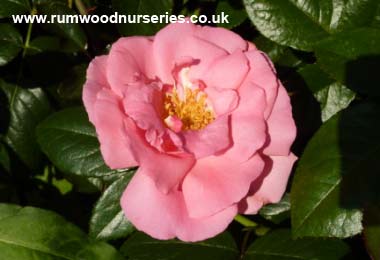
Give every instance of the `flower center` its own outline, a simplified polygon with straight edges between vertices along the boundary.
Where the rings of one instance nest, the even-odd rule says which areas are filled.
[[[207,94],[199,89],[183,88],[184,91],[182,99],[175,88],[175,86],[171,92],[166,93],[164,100],[164,108],[167,115],[165,122],[172,129],[177,132],[181,130],[199,130],[205,128],[209,124],[215,119],[214,113],[207,103]]]

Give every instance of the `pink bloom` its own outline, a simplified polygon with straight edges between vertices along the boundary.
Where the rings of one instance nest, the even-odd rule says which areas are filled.
[[[190,24],[170,24],[152,37],[123,37],[113,44],[109,54],[95,58],[89,66],[83,93],[83,100],[91,122],[95,125],[104,159],[107,165],[113,169],[139,166],[138,170],[126,189],[121,199],[121,205],[126,216],[137,228],[158,239],[170,239],[176,237],[185,241],[196,241],[212,237],[225,230],[237,213],[254,214],[265,204],[278,202],[284,193],[289,175],[296,158],[290,151],[296,132],[289,98],[286,91],[277,78],[273,66],[267,56],[233,32],[221,28],[203,27]]]

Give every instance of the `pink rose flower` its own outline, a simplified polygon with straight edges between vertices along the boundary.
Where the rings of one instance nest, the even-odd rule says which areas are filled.
[[[253,45],[229,30],[185,23],[168,25],[153,37],[128,37],[119,39],[112,47],[108,55],[97,57],[90,64],[83,92],[83,100],[91,122],[95,125],[102,154],[107,165],[113,169],[140,166],[120,199],[125,216],[139,229],[157,239],[170,239],[176,237],[185,241],[197,241],[212,237],[225,230],[237,213],[254,214],[265,204],[278,202],[284,193],[289,175],[296,157],[289,151],[296,134],[290,101],[286,91],[279,81],[273,66],[268,57]]]

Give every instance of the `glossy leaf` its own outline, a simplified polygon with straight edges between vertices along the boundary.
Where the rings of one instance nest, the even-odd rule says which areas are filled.
[[[248,17],[246,11],[240,1],[226,0],[220,0],[217,5],[215,13],[219,16],[222,12],[226,15],[228,15],[228,19],[229,23],[222,23],[218,24],[218,26],[230,29],[235,27],[239,25],[245,21]]]
[[[361,232],[362,228],[361,220],[362,214],[359,209],[371,203],[379,203],[380,199],[376,183],[377,173],[372,166],[377,164],[380,145],[380,107],[373,104],[362,104],[343,111],[326,122],[311,140],[305,150],[299,162],[291,190],[291,209],[293,233],[296,237],[309,236],[344,237],[352,236]]]
[[[343,109],[344,109],[353,101],[355,97],[355,93],[341,84],[337,82],[332,79],[316,65],[309,65],[302,68],[299,72],[303,77],[314,96],[318,101],[321,107],[321,117],[323,122],[324,122]]]
[[[345,31],[330,37],[316,44],[316,52],[317,60],[324,70],[334,77],[336,80],[359,93],[380,97],[380,86],[376,83],[378,80],[378,69],[380,65],[380,30],[372,28],[363,28],[352,31]]]
[[[112,6],[115,12],[117,12],[121,15],[131,15],[132,19],[136,19],[134,23],[130,22],[125,23],[123,22],[118,25],[119,32],[125,36],[138,35],[153,35],[160,29],[166,25],[166,21],[163,20],[163,23],[153,23],[147,22],[142,18],[137,18],[137,14],[141,16],[142,15],[157,15],[155,16],[164,15],[167,13],[170,15],[172,11],[174,5],[173,0],[140,0],[130,1],[116,0],[112,0]],[[140,19],[140,22],[137,22],[137,19]],[[157,20],[159,22],[159,16]]]
[[[290,196],[287,192],[279,203],[273,204],[269,204],[265,206],[260,210],[259,214],[266,219],[271,221],[277,224],[281,223],[281,222],[290,217]]]
[[[0,13],[0,18],[9,17],[13,15],[22,14],[28,12],[30,9],[29,1],[27,0],[2,0],[1,4]]]
[[[364,235],[365,244],[367,248],[368,252],[371,256],[373,260],[379,260],[380,258],[380,209],[379,205],[376,207],[371,207],[366,210],[365,214],[365,218],[364,223],[365,221],[364,233],[363,231]]]
[[[135,234],[122,245],[121,249],[121,253],[130,259],[137,259],[144,260],[159,259],[164,260],[168,259],[173,260],[191,260],[195,259],[200,260],[218,259],[222,260],[234,260],[238,258],[239,252],[237,249],[232,237],[227,232],[211,239],[196,243],[186,243],[176,240],[156,240],[140,232]]]
[[[261,259],[270,260],[275,260],[279,259],[283,260],[300,259],[311,260],[309,259],[322,260],[335,260],[342,259],[342,257],[348,253],[349,249],[343,242],[338,240],[312,239],[300,239],[294,240],[292,239],[290,230],[284,230],[280,229],[269,233],[266,235],[254,241],[252,245],[248,249],[245,254],[243,260],[263,260]]]
[[[371,24],[374,19],[377,6],[377,0],[350,0],[346,1],[340,0],[304,0],[300,1],[292,0],[244,0],[248,14],[253,23],[262,34],[272,40],[278,43],[302,50],[312,50],[314,43],[339,31]]]
[[[0,204],[0,259],[47,259],[70,259],[74,260],[83,259],[123,259],[116,250],[107,244],[89,239],[84,232],[55,213],[49,211],[31,207],[24,207],[8,204]]]
[[[38,123],[47,117],[51,111],[50,105],[46,95],[43,90],[39,88],[29,89],[24,89],[18,86],[5,83],[6,82],[0,80],[0,90],[4,91],[7,97],[10,114],[8,129],[5,135],[5,142],[7,143],[26,165],[35,170],[39,166],[42,154],[38,145],[35,139],[35,129]]]
[[[70,108],[57,112],[48,118],[38,126],[37,133],[37,139],[43,151],[54,164],[62,171],[68,173],[89,177],[100,177],[113,174],[115,172],[106,166],[102,158],[99,147],[99,143],[96,136],[95,129],[89,121],[86,113],[83,108]]]
[[[122,211],[120,204],[120,199],[124,191],[132,176],[132,172],[128,172],[113,183],[107,188],[99,199],[94,208],[92,216],[90,222],[90,235],[98,239],[104,239],[108,240],[113,239],[124,237],[130,234],[134,231],[134,227],[125,217]]]
[[[6,171],[10,172],[10,160],[8,152],[4,144],[0,143],[0,166],[4,168]]]
[[[84,32],[80,24],[74,23],[64,23],[55,21],[54,23],[43,24],[47,29],[75,43],[77,47],[81,50],[85,49],[87,40]],[[49,17],[52,15],[68,15],[73,15],[77,14],[74,11],[67,7],[66,2],[48,1],[37,4],[37,9],[39,14],[47,15]]]
[[[15,27],[14,27],[9,24],[0,24],[0,66],[6,65],[9,62],[14,58],[15,58],[21,49],[23,45],[22,37]]]

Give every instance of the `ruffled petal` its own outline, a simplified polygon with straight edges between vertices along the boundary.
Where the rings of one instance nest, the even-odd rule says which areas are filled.
[[[250,69],[245,81],[256,85],[262,88],[265,92],[267,102],[267,106],[265,112],[266,119],[271,112],[275,102],[277,96],[279,84],[280,84],[278,79],[273,65],[270,60],[265,53],[255,50],[244,53],[249,61]]]
[[[237,106],[239,102],[239,96],[235,90],[231,89],[227,89],[211,87],[207,87],[205,90],[210,101],[212,105],[212,107],[217,116],[221,116],[227,114],[228,114],[234,110]]]
[[[237,34],[231,31],[224,28],[216,27],[203,26],[203,27],[195,32],[195,35],[218,46],[223,48],[230,53],[232,53],[238,50],[243,51],[247,50],[248,46],[247,42]]]
[[[132,142],[131,146],[141,169],[144,169],[144,174],[147,174],[155,183],[158,189],[163,193],[167,193],[180,183],[184,177],[194,164],[195,162],[193,155],[186,153],[167,154],[159,151],[148,143],[146,139],[143,131],[139,129],[131,119],[126,119],[124,122],[126,131],[128,132],[131,138]]]
[[[113,44],[108,57],[107,72],[107,77],[111,87],[119,96],[122,96],[128,84],[134,83],[140,81],[144,81],[148,79],[155,79],[155,63],[153,58],[152,46],[152,42],[151,38],[135,36],[136,37],[128,37],[122,38]]]
[[[164,131],[164,127],[162,118],[163,108],[163,104],[161,90],[157,86],[150,84],[152,85],[140,84],[142,85],[130,86],[125,91],[125,96],[123,100],[123,106],[126,114],[133,119],[140,128],[146,130],[153,129],[161,133]]]
[[[94,116],[95,118],[94,110],[94,106],[96,99],[97,94],[103,89],[110,89],[106,76],[107,56],[103,55],[95,58],[93,60],[89,65],[86,76],[87,78],[85,83],[83,87],[83,102],[85,106],[87,112],[89,116],[90,121],[94,124]]]
[[[226,152],[225,157],[238,161],[246,161],[258,150],[262,148],[267,137],[267,128],[264,116],[264,112],[266,105],[265,93],[262,89],[252,84],[246,84],[242,85],[239,91],[240,100],[238,108],[231,114],[231,130],[233,142],[233,146]]]
[[[295,123],[292,116],[292,109],[289,97],[284,87],[281,85],[278,92],[278,95],[275,102],[274,107],[267,121],[268,129],[268,141],[267,139],[268,146],[264,149],[264,153],[268,155],[288,155],[290,151],[290,148],[296,136],[296,128]]]
[[[157,239],[170,239],[176,237],[184,241],[197,241],[206,239],[214,236],[224,231],[237,213],[237,209],[236,205],[230,207],[214,215],[199,219],[194,219],[189,217],[181,191],[175,190],[167,194],[163,194],[158,190],[153,182],[144,171],[144,169],[139,169],[128,185],[121,199],[121,205],[126,217],[130,220],[137,229],[142,231]]]
[[[204,75],[200,76],[207,86],[212,87],[232,89],[236,89],[240,87],[241,84],[244,80],[249,70],[248,61],[245,55],[241,51],[237,51],[232,54],[221,58],[216,60],[209,68]]]
[[[102,89],[97,95],[96,101],[93,108],[93,122],[96,127],[96,131],[100,142],[100,149],[106,164],[113,169],[130,167],[139,165],[131,148],[131,141],[130,137],[124,128],[124,120],[126,116],[123,114],[120,101],[116,95],[110,89]]]
[[[276,203],[280,201],[286,189],[287,184],[293,165],[297,158],[292,152],[289,156],[271,156],[265,159],[266,165],[262,175],[251,185],[248,197],[243,200],[239,205],[239,212],[246,214],[256,214],[261,207],[266,204],[271,203]]]
[[[190,217],[197,218],[208,216],[216,213],[224,209],[229,207],[240,200],[245,197],[249,190],[250,185],[261,173],[264,167],[264,162],[258,154],[251,157],[248,161],[241,163],[226,159],[223,155],[216,157],[208,157],[198,160],[184,180],[182,188]]]
[[[214,121],[203,129],[195,131],[187,131],[183,132],[183,136],[185,141],[185,148],[190,152],[194,154],[197,159],[216,154],[216,153],[226,149],[232,145],[232,141],[230,136],[229,116],[222,116]]]

